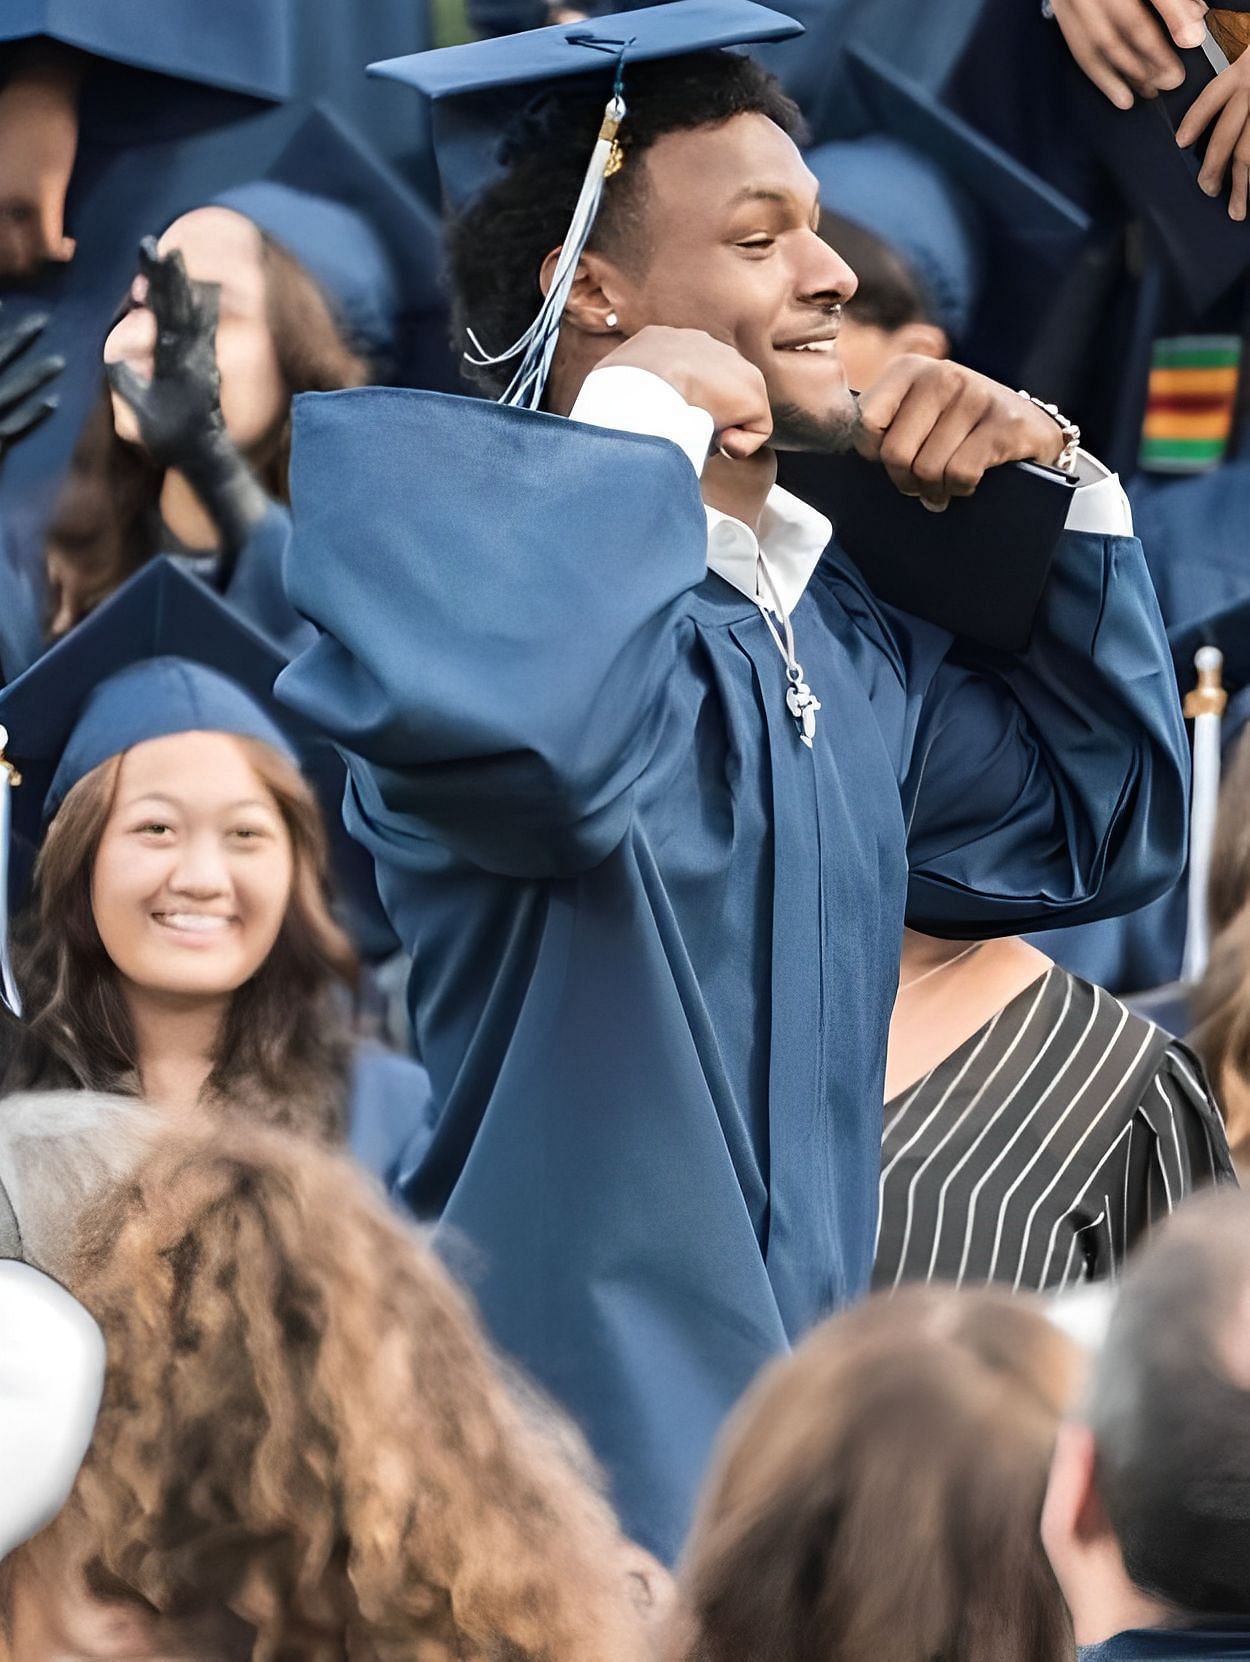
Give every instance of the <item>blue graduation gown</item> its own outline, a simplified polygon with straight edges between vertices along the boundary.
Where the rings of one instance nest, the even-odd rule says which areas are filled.
[[[1135,522],[1166,626],[1175,631],[1250,599],[1250,565],[1246,560],[1250,507],[1250,459],[1241,457],[1203,475],[1173,479],[1141,473],[1128,486]],[[1180,976],[1187,923],[1187,891],[1183,880],[1168,895],[1129,915],[1036,936],[1034,942],[1066,968],[1119,994],[1131,994],[1172,983]],[[1244,699],[1231,707],[1222,729],[1225,752],[1241,733],[1248,709]],[[1193,685],[1194,672],[1191,660],[1177,665],[1183,689]],[[1229,665],[1228,684],[1235,689],[1242,685],[1237,666]]]
[[[1101,1643],[1079,1648],[1077,1654],[1078,1662],[1187,1662],[1191,1659],[1202,1658],[1209,1662],[1246,1662],[1250,1657],[1250,1628],[1243,1625],[1237,1628],[1212,1627],[1196,1628],[1161,1628],[1124,1631]]]
[[[409,88],[366,75],[369,63],[423,51],[431,46],[430,0],[297,0],[291,18],[295,84],[299,95],[328,103],[392,162],[423,161],[428,145],[428,113]]]
[[[1185,823],[1184,744],[1170,661],[1137,543],[1066,536],[1028,658],[961,661],[940,630],[884,612],[833,548],[793,614],[799,653],[824,709],[809,753],[785,707],[784,665],[756,607],[706,568],[706,521],[695,474],[676,446],[471,400],[393,389],[361,389],[297,401],[289,594],[323,634],[279,679],[278,694],[349,750],[348,825],[377,858],[381,893],[413,964],[409,999],[418,1052],[430,1072],[441,1117],[407,1195],[473,1288],[494,1336],[576,1414],[611,1475],[627,1527],[663,1556],[676,1552],[717,1426],[756,1371],[815,1320],[867,1287],[873,1247],[885,1047],[910,869],[912,916],[924,927],[976,934],[1136,904],[1173,879]]]
[[[351,1066],[348,1135],[348,1151],[389,1190],[394,1189],[418,1161],[428,1142],[432,1117],[432,1093],[427,1071],[412,1059],[364,1043],[356,1049]]]
[[[35,309],[52,313],[39,350],[60,352],[68,362],[56,388],[61,403],[56,413],[9,454],[0,477],[0,614],[0,675],[9,680],[38,655],[44,601],[43,546],[46,527],[69,458],[101,384],[101,354],[105,336],[134,274],[137,242],[231,183],[256,176],[283,147],[296,112],[258,113],[288,93],[288,0],[227,0],[208,9],[196,0],[119,0],[103,8],[97,0],[6,0],[0,14],[0,81],[14,43],[42,34],[94,54],[83,84],[78,155],[67,201],[66,228],[77,240],[77,254],[68,266],[47,268],[35,282],[0,287],[6,325]]]
[[[291,521],[289,511],[279,502],[271,501],[267,512],[238,553],[232,574],[222,596],[232,608],[264,633],[290,656],[312,641],[316,632],[292,607],[284,588],[282,570],[291,535]]]

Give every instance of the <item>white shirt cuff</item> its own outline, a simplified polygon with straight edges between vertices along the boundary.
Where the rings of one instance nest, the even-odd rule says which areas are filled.
[[[1065,530],[1105,536],[1133,536],[1132,509],[1118,477],[1095,458],[1083,450],[1078,450],[1076,475],[1079,483],[1073,493],[1065,524]]]
[[[571,413],[572,420],[628,433],[664,438],[676,444],[685,454],[700,477],[715,432],[712,418],[705,410],[689,405],[676,389],[655,373],[629,365],[612,365],[594,370],[584,382]]]

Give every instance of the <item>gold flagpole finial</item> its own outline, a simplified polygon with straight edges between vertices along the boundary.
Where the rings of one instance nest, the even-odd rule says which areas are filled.
[[[6,728],[0,724],[0,769],[8,775],[7,782],[12,787],[20,786],[22,781],[20,773],[15,766],[7,757],[5,753],[9,738]]]
[[[1228,700],[1222,681],[1223,654],[1217,647],[1204,646],[1196,653],[1194,662],[1197,673],[1197,683],[1185,699],[1182,712],[1187,720],[1206,715],[1223,716]]]

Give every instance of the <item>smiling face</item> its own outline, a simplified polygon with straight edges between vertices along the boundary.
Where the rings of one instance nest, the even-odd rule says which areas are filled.
[[[229,996],[257,973],[272,950],[287,911],[293,880],[292,842],[278,804],[251,765],[241,742],[223,733],[194,732],[151,740],[134,747],[122,758],[112,805],[93,864],[91,907],[102,944],[126,984],[149,994],[197,999]]]
[[[646,170],[641,211],[646,246],[623,274],[625,295],[620,311],[632,333],[650,323],[701,329],[732,346],[764,375],[774,419],[774,446],[795,449],[840,448],[856,412],[837,346],[840,307],[856,290],[854,271],[820,238],[817,183],[790,137],[764,114],[746,113],[719,124],[664,134],[639,159]]]
[[[174,222],[159,240],[160,255],[181,251],[191,279],[220,286],[216,354],[221,377],[221,403],[227,429],[239,448],[251,456],[263,455],[286,419],[290,398],[270,326],[268,288],[262,235],[254,223],[237,212],[220,206],[197,209]],[[135,278],[129,309],[109,334],[104,347],[104,362],[124,361],[144,379],[152,377],[157,321],[145,305],[145,279]],[[127,402],[114,392],[111,403],[117,436],[132,444],[140,443],[137,421]]]

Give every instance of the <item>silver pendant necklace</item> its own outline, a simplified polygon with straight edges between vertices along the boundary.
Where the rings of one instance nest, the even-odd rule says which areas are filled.
[[[757,595],[756,604],[785,663],[788,685],[786,695],[787,707],[797,726],[799,739],[809,750],[813,748],[816,717],[822,706],[806,681],[803,669],[796,656],[794,635],[789,616],[782,604],[761,552],[757,561],[757,571],[769,593],[772,607]],[[781,622],[784,638],[774,622],[773,611]]]

